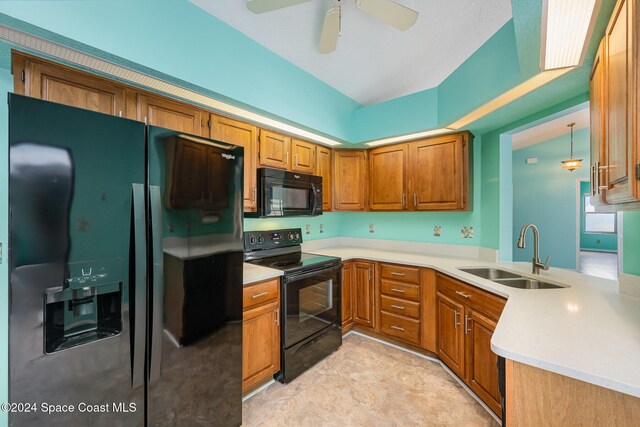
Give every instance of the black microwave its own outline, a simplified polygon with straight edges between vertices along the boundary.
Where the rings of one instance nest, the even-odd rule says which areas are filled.
[[[322,214],[322,177],[268,168],[259,168],[257,172],[257,212],[244,214],[248,217],[278,217],[301,216],[316,216]]]

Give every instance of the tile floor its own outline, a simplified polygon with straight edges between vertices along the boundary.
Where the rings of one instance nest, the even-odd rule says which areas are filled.
[[[580,265],[579,272],[582,273],[607,279],[616,280],[618,279],[618,264],[617,253],[596,252],[588,251],[580,251]]]
[[[385,426],[498,426],[496,420],[476,401],[437,363],[355,334],[351,334],[344,338],[342,347],[330,356],[286,386],[276,382],[243,403],[243,426],[251,427],[284,426],[318,427]]]

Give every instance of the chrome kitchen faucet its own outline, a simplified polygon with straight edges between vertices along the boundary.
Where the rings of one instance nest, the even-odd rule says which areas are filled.
[[[520,232],[519,238],[517,243],[517,247],[522,249],[525,248],[525,237],[526,231],[530,228],[532,228],[534,237],[534,252],[532,262],[532,274],[540,274],[540,269],[547,270],[549,269],[549,264],[550,256],[548,256],[544,264],[540,262],[539,255],[539,230],[534,224],[530,223],[523,226]]]

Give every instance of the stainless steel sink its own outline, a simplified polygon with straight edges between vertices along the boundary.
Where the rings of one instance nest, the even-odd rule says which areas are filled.
[[[494,281],[498,279],[504,279],[521,278],[521,275],[517,274],[504,270],[493,268],[464,268],[460,270],[477,276]]]
[[[500,279],[496,279],[492,281],[507,286],[515,288],[524,289],[547,289],[562,288],[567,287],[547,282],[529,278],[521,277],[522,278]]]
[[[519,275],[519,274],[504,270],[495,268],[461,268],[460,270],[477,276],[486,279],[494,281],[496,283],[507,286],[520,289],[545,289],[564,288],[569,286],[556,284]]]

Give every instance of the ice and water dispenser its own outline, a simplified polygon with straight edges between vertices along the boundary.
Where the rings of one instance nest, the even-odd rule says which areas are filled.
[[[124,281],[122,259],[114,259],[89,262],[69,263],[64,287],[49,288],[45,294],[45,301],[44,344],[46,353],[52,353],[113,336],[119,334],[122,330],[122,297]]]

